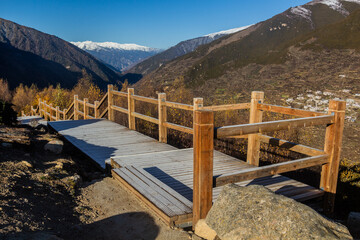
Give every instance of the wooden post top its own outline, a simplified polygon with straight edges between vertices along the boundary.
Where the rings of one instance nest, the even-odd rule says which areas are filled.
[[[158,93],[158,98],[161,99],[166,99],[166,93]]]
[[[251,96],[252,99],[263,99],[264,97],[264,92],[260,91],[252,91]]]
[[[214,112],[210,110],[196,110],[194,114],[194,124],[201,124],[199,125],[206,124],[214,124]]]
[[[203,98],[201,98],[197,97],[199,98],[194,98],[193,100],[194,110],[197,110],[203,107]]]
[[[344,111],[346,110],[346,102],[341,100],[330,100],[329,103],[329,112]]]
[[[113,85],[112,84],[108,84],[108,90],[113,90]]]
[[[127,91],[128,89],[128,93],[133,94],[134,94],[134,88],[128,88]]]
[[[76,99],[78,99],[78,95],[74,95],[74,99],[78,100]]]
[[[88,102],[90,100],[88,98],[84,98],[84,102]]]

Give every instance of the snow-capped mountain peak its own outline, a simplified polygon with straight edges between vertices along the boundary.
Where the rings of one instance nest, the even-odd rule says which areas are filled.
[[[112,42],[99,42],[86,41],[82,42],[71,42],[71,43],[80,48],[84,50],[96,51],[108,49],[117,50],[136,51],[141,51],[150,52],[158,50],[158,49],[148,47],[135,44],[123,44]]]
[[[226,35],[230,34],[244,30],[248,28],[253,25],[247,25],[249,26],[238,27],[240,28],[235,28],[227,30],[217,32],[205,35],[203,36],[213,38],[217,36],[218,35]]]

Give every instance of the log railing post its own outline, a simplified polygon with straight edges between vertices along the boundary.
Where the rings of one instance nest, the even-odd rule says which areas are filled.
[[[99,106],[99,101],[95,101],[94,104],[94,115],[95,119],[99,118],[99,108],[98,110]]]
[[[78,103],[78,95],[74,95],[74,108],[73,106],[74,110],[74,120],[79,120],[79,116],[78,112],[79,108]]]
[[[248,139],[247,159],[247,163],[248,163],[255,166],[259,166],[260,144],[260,139],[259,134],[249,134]],[[251,95],[250,115],[250,119],[249,123],[257,123],[262,121],[262,111],[257,109],[257,104],[259,103],[263,103],[264,96],[264,92],[257,91],[253,91]]]
[[[59,106],[56,106],[56,114],[55,118],[56,116],[56,121],[59,121],[60,119],[60,114],[59,110],[60,112]]]
[[[200,110],[203,106],[203,98],[194,98],[193,101],[194,113],[194,115],[196,110]]]
[[[49,117],[50,118],[49,121],[53,121],[52,116],[53,116],[53,112],[52,107],[53,109],[53,104],[51,104],[53,103],[49,104],[49,114],[50,112]]]
[[[321,176],[320,187],[325,191],[324,202],[324,212],[328,214],[334,212],[334,207],[335,199],[338,177],[340,161],[340,157],[342,144],[342,138],[345,118],[346,102],[340,101],[331,100],[329,104],[329,114],[334,114],[334,124],[331,124],[326,127],[325,143],[324,150],[329,156],[329,163],[323,165],[322,170]]]
[[[43,105],[43,110],[44,118],[47,122],[48,119],[47,110],[46,100],[44,100]]]
[[[66,115],[67,109],[65,109],[67,108],[63,109],[63,120],[66,120]]]
[[[158,96],[158,110],[159,128],[159,142],[166,143],[167,143],[167,129],[165,125],[165,124],[167,120],[167,112],[165,103],[166,101],[166,94],[164,93],[159,93]]]
[[[135,123],[135,116],[133,116],[133,112],[135,112],[135,102],[133,98],[132,99],[132,95],[134,95],[134,88],[128,88],[128,113],[129,129],[136,130]]]
[[[38,100],[38,105],[39,113],[40,117],[44,117],[42,115],[41,102],[42,99],[40,97]]]
[[[113,121],[114,121],[114,112],[112,108],[112,105],[114,105],[113,96],[113,85],[109,84],[108,87],[108,120]]]
[[[88,101],[89,101],[88,98],[84,98],[83,102],[84,102],[83,106],[84,112],[84,119],[88,119],[89,111],[89,109],[87,105]]]
[[[192,222],[194,227],[199,219],[204,219],[206,216],[212,205],[213,174],[213,159],[214,125],[214,115],[213,111],[205,110],[196,110],[194,113],[193,127],[194,131],[193,140],[193,172],[193,220]]]

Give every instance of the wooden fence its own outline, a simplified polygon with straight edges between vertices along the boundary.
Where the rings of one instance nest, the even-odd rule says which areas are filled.
[[[84,119],[103,118],[106,114],[109,120],[114,121],[114,111],[120,112],[128,115],[129,128],[135,130],[135,119],[137,118],[157,124],[159,128],[159,142],[167,143],[167,129],[172,129],[193,135],[194,159],[193,206],[193,226],[200,219],[205,218],[212,205],[212,189],[225,184],[238,182],[292,171],[309,167],[321,165],[322,167],[320,186],[325,192],[325,212],[333,212],[339,168],[342,137],[344,124],[346,103],[342,101],[330,101],[328,113],[323,113],[272,105],[263,103],[264,92],[252,92],[251,103],[246,103],[212,106],[203,106],[203,98],[194,98],[192,105],[167,101],[165,93],[158,93],[158,99],[135,95],[133,87],[124,92],[116,91],[109,84],[107,93],[100,101],[96,101],[92,105],[86,98],[80,101],[75,94],[73,103],[66,109],[61,110],[41,100],[37,109],[32,109],[33,113],[39,112],[46,120],[66,120],[71,119],[78,120],[80,115]],[[262,142],[285,148],[308,156],[304,158],[240,171],[229,175],[213,176],[213,156],[214,142],[216,138],[248,138],[247,161],[250,165],[259,166],[260,143]],[[270,137],[263,133],[302,127],[316,126],[317,125],[326,125],[325,145],[323,150],[318,149]],[[237,110],[240,109],[250,109],[250,119],[249,124],[226,126],[214,128],[214,111]],[[172,108],[190,111],[194,113],[193,129],[191,128],[176,124],[167,121],[167,108]],[[152,117],[138,113],[135,108],[135,101],[150,103],[158,106],[158,118]],[[266,122],[262,122],[262,113],[265,111],[295,116],[300,118]],[[114,96],[122,97],[127,99],[127,108],[114,105]],[[107,102],[107,106],[104,111],[100,113],[100,107]],[[89,108],[93,108],[93,115],[89,115]],[[81,104],[83,111],[78,110]]]

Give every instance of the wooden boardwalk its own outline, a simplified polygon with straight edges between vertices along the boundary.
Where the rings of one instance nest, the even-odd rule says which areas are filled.
[[[105,168],[105,162],[110,160],[111,157],[118,156],[134,155],[138,154],[162,151],[175,150],[176,148],[164,143],[160,143],[156,140],[140,133],[129,129],[114,122],[102,119],[93,119],[89,120],[80,120],[74,121],[70,120],[64,121],[48,122],[48,125],[68,140],[72,144],[89,157],[102,167]]]
[[[193,175],[193,149],[177,149],[167,144],[161,143],[154,139],[110,121],[102,119],[93,119],[91,120],[64,121],[48,122],[49,126],[62,135],[71,143],[104,168],[105,162],[111,160],[113,178],[118,180],[154,211],[166,222],[171,225],[178,225],[183,226],[192,222]],[[275,192],[297,200],[302,201],[322,196],[323,191],[286,177],[279,175],[266,177],[238,183],[235,184],[242,186],[257,184],[265,186]],[[214,177],[235,172],[247,168],[258,168],[232,157],[214,150]],[[213,200],[215,201],[223,187],[213,188]]]

